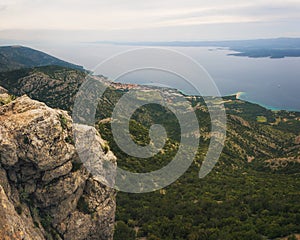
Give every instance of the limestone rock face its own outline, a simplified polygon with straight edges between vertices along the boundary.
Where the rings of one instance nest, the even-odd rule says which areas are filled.
[[[9,200],[5,193],[4,189],[0,185],[0,217],[1,215],[0,222],[0,233],[1,239],[29,240],[34,239],[44,239],[43,235],[40,230],[35,228],[31,221],[30,225],[22,219],[17,213],[13,205]]]
[[[65,111],[50,108],[43,103],[32,100],[26,96],[22,96],[13,101],[0,106],[0,219],[0,239],[68,239],[72,240],[91,239],[112,239],[115,208],[115,191],[99,182],[84,166],[79,158],[74,145],[72,124],[72,120]],[[116,166],[116,159],[112,152],[100,148],[98,157],[111,162]],[[94,141],[99,141],[98,146],[103,146],[103,141],[97,132]],[[0,89],[3,94],[7,94],[4,90]]]

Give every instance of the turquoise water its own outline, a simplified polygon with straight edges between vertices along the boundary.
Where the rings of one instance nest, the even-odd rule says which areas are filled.
[[[261,102],[255,101],[257,100],[252,100],[247,97],[247,93],[245,92],[240,92],[233,95],[237,95],[237,98],[241,100],[247,101],[258,104],[270,110],[275,111],[285,110],[290,111],[295,111],[299,112],[300,111],[299,109],[285,108],[285,109],[278,107],[270,106],[265,104]]]

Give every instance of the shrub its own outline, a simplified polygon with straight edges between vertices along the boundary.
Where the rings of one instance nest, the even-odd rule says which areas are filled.
[[[67,128],[67,120],[65,116],[61,114],[59,115],[61,126],[64,130],[65,129]]]

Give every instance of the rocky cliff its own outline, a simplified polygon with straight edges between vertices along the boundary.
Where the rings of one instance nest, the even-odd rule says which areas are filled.
[[[73,239],[112,239],[115,208],[115,191],[101,184],[83,166],[75,150],[72,129],[72,120],[65,111],[53,109],[43,103],[32,100],[25,95],[14,100],[5,90],[1,88],[0,95],[0,177],[0,239]],[[116,164],[116,160],[112,152],[101,150],[106,159]],[[99,135],[96,139],[103,141]]]

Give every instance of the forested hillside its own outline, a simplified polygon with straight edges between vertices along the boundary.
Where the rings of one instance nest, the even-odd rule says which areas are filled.
[[[191,239],[275,239],[299,233],[300,211],[300,169],[299,159],[300,139],[299,135],[300,113],[283,111],[274,112],[255,104],[239,100],[235,96],[223,97],[227,115],[227,134],[226,143],[218,163],[211,173],[203,179],[198,178],[199,169],[206,153],[210,137],[210,117],[203,98],[195,96],[183,96],[189,101],[199,120],[200,138],[199,151],[192,165],[184,175],[168,187],[152,193],[142,194],[133,194],[118,192],[117,197],[117,205],[115,239]],[[98,106],[96,127],[117,157],[118,167],[135,172],[148,172],[166,165],[178,150],[179,140],[179,127],[176,118],[169,110],[154,104],[147,105],[137,110],[130,121],[130,132],[136,144],[145,145],[149,143],[149,127],[154,123],[163,125],[167,131],[168,137],[165,147],[158,155],[146,160],[128,156],[119,149],[113,139],[110,127],[110,118],[115,105],[123,94],[129,91],[128,86],[112,84],[106,91]],[[0,85],[2,85],[15,95],[27,94],[34,99],[42,101],[50,106],[72,111],[72,106],[76,92],[85,80],[86,73],[70,69],[50,66],[2,73],[0,77]],[[175,90],[169,90],[171,97]],[[147,88],[139,87],[140,92]]]

